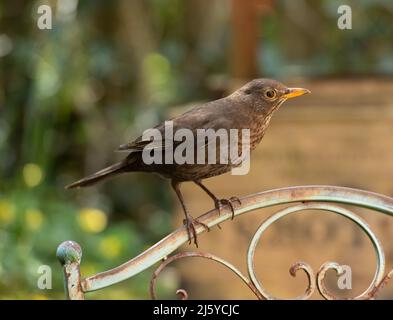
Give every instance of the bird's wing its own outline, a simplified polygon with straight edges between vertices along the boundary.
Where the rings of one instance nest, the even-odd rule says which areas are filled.
[[[224,99],[214,101],[204,104],[169,120],[173,122],[173,132],[179,129],[190,129],[195,135],[197,129],[209,129],[218,130],[222,128],[237,128],[230,122],[233,122],[233,117],[227,116],[231,113],[227,111],[232,108],[226,108]],[[121,145],[118,149],[118,151],[136,152],[140,152],[147,148],[148,150],[157,149],[165,150],[165,122],[153,128],[160,132],[162,139],[153,138],[149,140],[144,140],[141,136],[129,143]],[[206,140],[202,145],[197,147],[202,147],[210,143],[212,141]],[[173,145],[180,144],[182,141],[173,141]]]
[[[142,140],[142,135],[135,140],[129,143],[123,144],[119,146],[119,148],[115,151],[135,152],[139,152],[143,151],[146,147],[151,150],[154,149],[161,149],[165,147],[163,140],[159,139]]]

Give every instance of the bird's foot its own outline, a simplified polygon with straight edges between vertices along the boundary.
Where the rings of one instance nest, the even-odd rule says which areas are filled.
[[[240,206],[241,204],[241,202],[239,198],[237,197],[232,197],[229,199],[217,199],[215,202],[215,208],[218,209],[220,215],[221,211],[225,205],[229,206],[230,209],[232,213],[232,220],[234,219],[235,213],[234,202],[237,202]]]
[[[187,217],[187,218],[183,220],[183,222],[186,228],[188,235],[189,240],[189,244],[191,244],[192,238],[194,239],[194,243],[198,249],[197,233],[196,230],[196,225],[199,225],[206,229],[208,231],[210,231],[210,228],[205,224],[190,216]]]

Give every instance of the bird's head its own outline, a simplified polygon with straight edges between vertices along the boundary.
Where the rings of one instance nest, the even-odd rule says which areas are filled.
[[[269,79],[255,79],[245,85],[236,92],[252,103],[253,106],[257,108],[257,112],[258,111],[269,114],[276,109],[285,101],[288,99],[300,96],[311,92],[307,89],[301,88],[289,88],[277,81]]]

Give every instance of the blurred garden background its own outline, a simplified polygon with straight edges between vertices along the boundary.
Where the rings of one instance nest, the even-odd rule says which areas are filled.
[[[285,105],[279,112],[264,140],[255,155],[250,174],[244,177],[225,176],[212,179],[208,184],[220,197],[238,196],[284,186],[307,184],[330,184],[361,188],[393,196],[393,3],[389,0],[312,0],[146,0],[58,0],[44,1],[0,0],[0,299],[60,299],[64,297],[61,267],[55,257],[56,248],[63,240],[73,240],[81,244],[83,251],[81,271],[83,277],[111,268],[138,254],[181,224],[181,212],[167,182],[153,175],[130,174],[87,189],[66,192],[64,186],[123,157],[113,151],[120,145],[136,137],[146,128],[197,103],[219,98],[254,77],[273,77],[289,85],[310,88],[313,94]],[[287,270],[293,261],[305,260],[318,269],[322,262],[332,260],[356,266],[354,290],[366,289],[374,271],[374,257],[366,237],[341,218],[316,215],[291,218],[273,228],[261,253],[261,278],[276,295],[293,296],[304,291],[305,279],[290,279]],[[206,275],[199,272],[206,262],[191,261],[170,268],[161,276],[159,297],[173,297],[176,287],[185,286],[197,298],[253,298],[235,278],[206,263]],[[215,253],[245,269],[245,251],[257,224],[267,216],[267,212],[248,215],[200,237],[201,250]],[[151,273],[147,271],[121,284],[87,295],[92,299],[139,299],[148,297],[148,282]],[[361,212],[384,242],[389,269],[393,263],[392,218]],[[212,203],[190,185],[185,189],[194,217],[213,207]],[[43,4],[49,5],[53,12],[52,30],[39,30],[37,7]],[[342,4],[351,5],[353,18],[351,30],[339,30],[337,7]],[[50,265],[53,275],[52,290],[39,290],[37,286],[39,265]],[[384,292],[384,298],[393,298],[391,285]]]

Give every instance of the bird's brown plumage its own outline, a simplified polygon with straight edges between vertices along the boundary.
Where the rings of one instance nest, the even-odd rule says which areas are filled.
[[[169,120],[173,121],[173,131],[184,128],[190,129],[195,137],[197,129],[212,129],[216,131],[222,129],[228,132],[232,129],[250,129],[250,151],[254,150],[263,137],[269,125],[272,115],[287,98],[298,96],[310,92],[305,89],[291,89],[276,81],[268,79],[255,79],[225,98],[203,104]],[[66,188],[86,187],[111,176],[126,172],[132,172],[139,171],[157,173],[172,180],[172,185],[182,204],[186,217],[186,226],[191,239],[192,235],[196,244],[196,236],[194,224],[198,222],[189,216],[179,189],[179,183],[186,181],[194,181],[212,197],[215,203],[216,207],[220,208],[222,204],[233,205],[227,200],[219,200],[201,184],[201,180],[230,171],[234,164],[229,163],[203,164],[176,164],[174,160],[173,164],[145,164],[142,158],[142,153],[145,147],[155,148],[165,153],[165,139],[158,141],[152,146],[150,141],[143,141],[141,136],[131,142],[120,146],[119,151],[129,151],[128,156],[120,162],[67,186]],[[164,136],[165,125],[163,123],[155,127]],[[206,141],[202,147],[207,148],[211,141]],[[174,148],[181,142],[172,141]],[[195,151],[202,146],[194,144]],[[239,150],[241,150],[241,139],[239,139]],[[220,145],[217,144],[217,152]]]

